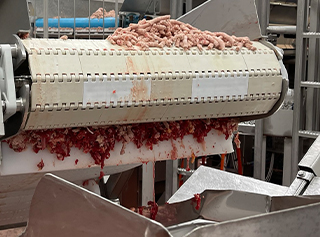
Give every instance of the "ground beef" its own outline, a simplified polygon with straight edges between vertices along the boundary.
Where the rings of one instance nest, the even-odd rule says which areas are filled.
[[[5,141],[9,144],[9,147],[17,152],[20,152],[26,149],[28,145],[31,145],[34,152],[37,153],[41,150],[48,149],[51,153],[56,154],[58,160],[62,160],[66,157],[70,156],[71,147],[75,147],[81,150],[85,153],[89,153],[97,165],[104,166],[104,160],[109,158],[111,152],[114,148],[116,142],[122,142],[124,147],[122,151],[122,155],[125,151],[125,145],[132,141],[138,148],[145,146],[152,151],[154,145],[158,144],[161,141],[181,139],[185,136],[192,134],[195,140],[200,143],[203,143],[206,136],[211,129],[218,130],[220,134],[224,134],[226,140],[237,129],[238,121],[234,119],[200,119],[198,120],[187,120],[167,122],[133,124],[127,125],[117,125],[94,127],[68,128],[60,129],[36,130],[24,131],[17,135]]]

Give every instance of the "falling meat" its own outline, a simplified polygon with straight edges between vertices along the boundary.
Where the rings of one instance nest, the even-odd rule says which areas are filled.
[[[226,47],[233,48],[238,51],[244,46],[250,50],[256,50],[252,43],[248,37],[241,37],[231,36],[222,32],[218,32],[202,31],[188,24],[171,19],[169,15],[161,16],[148,21],[144,19],[138,22],[138,24],[131,24],[126,28],[119,28],[111,35],[107,39],[113,44],[126,47],[130,50],[134,50],[133,46],[137,46],[143,50],[147,50],[151,47],[156,47],[160,48],[173,46],[183,48],[185,51],[193,47],[197,47],[201,51],[205,46],[208,50],[215,48],[221,50],[225,49]]]
[[[175,140],[183,137],[187,135],[192,135],[197,143],[203,143],[204,139],[213,128],[218,131],[228,139],[233,132],[237,130],[238,121],[234,119],[200,119],[198,120],[187,120],[167,122],[147,123],[124,125],[76,128],[37,130],[25,131],[7,140],[10,148],[17,152],[21,152],[27,148],[27,146],[32,146],[33,151],[37,153],[41,150],[48,149],[50,153],[56,154],[58,160],[62,160],[66,157],[70,156],[70,151],[72,147],[77,148],[85,153],[89,153],[97,165],[104,166],[104,160],[109,158],[111,152],[114,148],[116,142],[121,142],[125,144],[132,142],[139,148],[145,146],[152,151],[154,145],[158,144],[161,141]]]

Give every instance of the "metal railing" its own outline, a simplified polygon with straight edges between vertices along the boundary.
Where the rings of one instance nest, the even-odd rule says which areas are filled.
[[[303,139],[310,138],[316,138],[320,133],[320,107],[319,100],[320,94],[318,90],[320,86],[319,78],[320,74],[319,70],[320,62],[319,58],[320,48],[319,44],[320,38],[320,23],[319,19],[320,15],[320,0],[298,0],[297,24],[296,33],[296,52],[294,94],[294,105],[293,128],[292,161],[292,180],[294,179],[298,169],[298,162],[303,156]]]
[[[102,27],[93,27],[91,24],[92,19],[90,18],[93,12],[95,12],[100,7],[105,11],[106,3],[108,3],[110,8],[110,1],[106,0],[96,1],[87,0],[88,4],[83,4],[86,2],[79,0],[68,1],[56,0],[52,1],[46,0],[42,0],[42,5],[40,0],[33,1],[35,5],[34,8],[39,10],[35,11],[34,24],[34,30],[33,28],[34,37],[53,38],[59,38],[63,35],[66,35],[70,38],[86,38],[90,39],[94,37],[102,39],[106,38],[108,35],[113,33],[118,26],[119,18],[119,4],[123,1],[114,0],[114,6],[113,8],[115,12],[114,22],[114,27],[111,28],[106,25],[104,12],[103,11],[102,23]],[[61,22],[63,18],[61,13],[64,11],[69,12],[69,16],[74,19],[73,22],[73,26],[67,29],[65,27],[61,27]],[[86,10],[88,14],[84,18],[88,17],[88,27],[77,27],[76,21],[78,17],[82,17]],[[50,27],[49,22],[50,17],[55,13],[58,13],[52,18],[57,18],[57,27]],[[43,27],[36,27],[36,20],[43,17]],[[40,6],[44,6],[39,15],[38,16]],[[78,13],[77,9],[81,6],[81,14]],[[94,3],[95,8],[91,7]]]

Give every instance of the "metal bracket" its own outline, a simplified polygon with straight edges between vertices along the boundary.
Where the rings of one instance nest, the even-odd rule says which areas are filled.
[[[30,101],[30,85],[26,82],[24,82],[24,83],[21,87],[17,93],[18,100],[17,98],[16,103],[18,105],[17,112],[6,121],[5,122],[5,132],[3,136],[0,139],[1,140],[7,139],[17,134],[20,130],[24,129],[26,122],[28,118],[28,114]]]
[[[308,172],[301,170],[300,170],[297,175],[297,178],[300,179],[304,180],[308,182],[312,182],[310,181],[316,176],[312,173]]]
[[[1,45],[0,67],[2,71],[2,78],[0,82],[1,92],[1,99],[6,102],[5,103],[6,108],[5,109],[3,116],[3,120],[5,121],[14,114],[16,113],[16,97],[15,92],[14,75],[12,57],[11,46],[9,45]]]
[[[300,170],[297,175],[295,180],[292,183],[288,189],[286,193],[286,195],[291,195],[295,196],[302,195],[306,189],[309,184],[315,176],[313,173],[301,170]]]
[[[24,47],[20,39],[17,35],[13,35],[15,42],[14,47],[13,60],[14,70],[16,70],[22,63],[26,58],[26,52]]]

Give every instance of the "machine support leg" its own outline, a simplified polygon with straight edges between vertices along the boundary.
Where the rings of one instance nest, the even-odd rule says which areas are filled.
[[[260,120],[256,120],[255,125],[255,132],[254,151],[254,178],[258,179],[265,180],[265,166],[266,146],[266,138],[263,134],[263,121],[261,118]]]
[[[178,176],[177,172],[178,164],[178,160],[167,160],[166,163],[166,174],[165,193],[165,201],[166,201],[175,193],[178,188],[178,179],[177,181]]]
[[[153,181],[154,183],[153,174],[153,162],[148,162],[147,164],[143,164],[142,167],[142,195],[141,204],[142,206],[146,206],[148,202],[153,200],[153,190],[154,186]]]
[[[289,186],[290,186],[291,182],[291,162],[292,164],[291,159],[292,139],[290,138],[285,137],[284,140],[284,148],[283,165],[283,172],[282,185]]]

